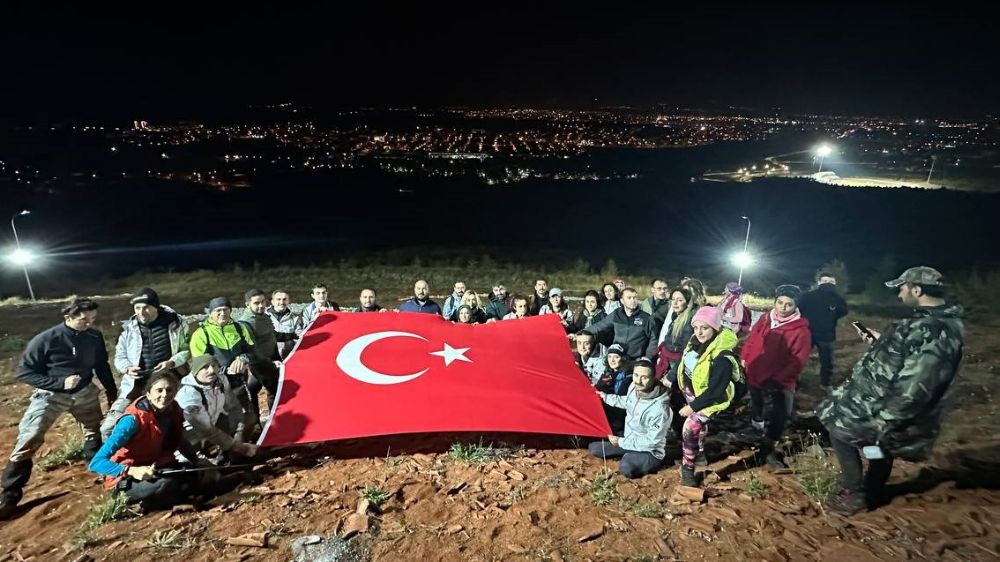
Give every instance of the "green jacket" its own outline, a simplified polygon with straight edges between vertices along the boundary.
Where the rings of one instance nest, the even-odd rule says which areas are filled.
[[[246,363],[250,363],[252,358],[254,341],[252,331],[247,325],[234,321],[220,327],[211,322],[211,318],[206,318],[196,330],[192,333],[190,343],[190,351],[192,358],[208,353],[214,355],[219,360],[220,364],[224,369],[236,357],[242,358]],[[238,333],[237,324],[241,324]]]
[[[913,317],[893,322],[854,367],[851,377],[818,406],[817,414],[833,438],[859,447],[878,443],[889,455],[913,461],[925,460],[938,434],[942,418],[950,396],[962,356],[964,333],[960,305],[946,305],[937,307],[915,309]]]
[[[681,388],[685,388],[689,378],[691,388],[696,398],[704,393],[709,387],[709,376],[713,360],[725,351],[729,351],[726,357],[732,364],[732,376],[726,388],[724,401],[716,403],[701,410],[702,415],[710,416],[728,408],[735,395],[735,382],[740,382],[743,376],[737,358],[731,353],[739,342],[737,337],[729,328],[723,328],[715,339],[699,357],[692,372],[687,374],[683,359],[678,364],[677,381]],[[684,352],[685,356],[691,348],[689,343]]]

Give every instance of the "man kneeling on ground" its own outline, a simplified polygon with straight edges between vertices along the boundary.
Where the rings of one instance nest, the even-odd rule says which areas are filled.
[[[609,435],[608,439],[591,443],[588,449],[592,455],[602,458],[621,458],[619,472],[629,478],[638,478],[656,471],[663,465],[667,432],[671,422],[672,412],[667,406],[665,390],[654,377],[652,361],[642,357],[633,366],[633,384],[627,396],[621,396],[598,392],[602,400],[611,406],[623,409],[627,412],[623,437]]]
[[[199,451],[207,452],[214,446],[226,452],[230,452],[249,457],[256,456],[257,446],[234,439],[237,423],[241,418],[241,407],[226,378],[221,376],[221,367],[213,356],[205,354],[191,359],[191,372],[183,378],[176,399],[183,412],[186,439]]]

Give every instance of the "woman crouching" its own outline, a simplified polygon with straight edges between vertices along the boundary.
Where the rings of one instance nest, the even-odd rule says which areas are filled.
[[[722,328],[721,312],[716,307],[702,307],[697,310],[692,321],[694,333],[686,347],[679,362],[667,375],[666,387],[678,384],[687,404],[677,413],[687,419],[683,423],[681,485],[696,487],[700,485],[700,479],[695,476],[695,463],[704,459],[704,445],[708,430],[708,422],[713,415],[727,409],[732,401],[745,389],[745,384],[740,364],[733,351],[738,341],[737,337],[729,328]]]
[[[179,450],[188,459],[196,459],[195,453],[184,438],[183,412],[174,400],[180,384],[174,374],[163,372],[152,376],[146,393],[131,404],[116,424],[112,433],[89,464],[89,469],[105,477],[105,488],[125,495],[130,503],[139,503],[144,510],[166,509],[189,500],[198,490],[197,479],[189,474],[158,475],[157,470],[179,465],[174,453]]]

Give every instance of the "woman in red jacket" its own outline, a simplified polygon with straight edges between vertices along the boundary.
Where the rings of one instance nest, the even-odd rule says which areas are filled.
[[[785,465],[774,449],[775,444],[781,436],[792,413],[794,395],[798,382],[811,350],[811,335],[808,322],[797,309],[797,302],[801,295],[801,289],[794,285],[782,285],[777,287],[775,305],[772,311],[762,316],[753,327],[741,353],[751,397],[752,424],[756,430],[765,432],[759,456],[770,466],[783,469]],[[765,422],[764,404],[766,395],[770,395],[772,406],[768,420]]]

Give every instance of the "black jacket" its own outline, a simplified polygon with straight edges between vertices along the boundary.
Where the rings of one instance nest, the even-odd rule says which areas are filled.
[[[111,372],[104,340],[101,332],[92,328],[82,332],[78,332],[61,323],[38,334],[28,343],[17,371],[17,379],[40,389],[61,393],[74,393],[86,387],[96,375],[110,396],[117,396],[117,387]],[[63,385],[66,378],[75,374],[81,375],[82,380],[73,390],[66,390]]]
[[[593,334],[600,344],[609,345],[616,343],[623,346],[627,358],[633,360],[640,357],[653,358],[656,350],[658,335],[656,328],[658,323],[647,313],[637,309],[630,318],[626,315],[624,307],[619,307],[601,321],[581,331]]]
[[[801,297],[798,303],[798,307],[802,314],[808,319],[813,341],[826,342],[836,341],[836,327],[837,321],[848,313],[848,308],[846,302],[836,291],[836,286],[829,284],[822,284],[815,289],[807,292]]]

